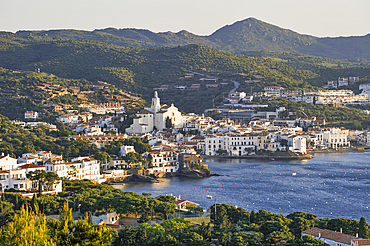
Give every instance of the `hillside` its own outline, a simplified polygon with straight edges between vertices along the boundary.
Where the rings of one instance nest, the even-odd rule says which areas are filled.
[[[12,70],[5,69],[0,66],[0,114],[4,115],[12,119],[23,119],[25,111],[37,111],[39,114],[39,120],[46,120],[50,122],[54,122],[57,115],[66,113],[62,111],[56,111],[54,105],[70,105],[70,109],[78,109],[78,106],[83,103],[92,103],[96,104],[112,102],[118,102],[125,105],[126,109],[135,108],[139,108],[143,106],[144,102],[141,98],[118,89],[112,85],[105,85],[106,88],[102,90],[95,90],[97,84],[83,79],[69,79],[61,78],[51,74],[40,72],[35,72]],[[77,89],[78,93],[74,93],[71,88]]]
[[[279,84],[287,88],[296,89],[312,88],[306,81],[319,77],[313,72],[302,70],[294,69],[286,64],[265,59],[242,56],[224,52],[200,45],[193,45],[144,49],[127,48],[112,44],[88,40],[71,39],[62,37],[28,34],[22,34],[0,33],[0,66],[8,69],[30,71],[40,68],[42,72],[51,73],[63,78],[72,79],[83,79],[94,82],[99,80],[113,84],[119,89],[136,92],[143,95],[144,99],[151,99],[153,88],[163,85],[176,86],[185,83],[181,79],[187,71],[192,70],[200,72],[207,76],[217,76],[219,81],[230,81],[235,73],[242,73],[263,76],[267,82],[272,80],[272,84]],[[199,91],[186,95],[184,101],[178,105],[181,110],[191,112],[202,112],[206,107],[210,107],[214,98],[216,103],[222,101],[222,94],[229,91],[230,87],[226,86],[215,89],[207,89],[204,84]],[[175,91],[167,94],[172,95],[163,101],[166,103],[172,103],[176,96],[184,99],[184,92]],[[190,104],[194,98],[199,98],[199,105]],[[201,83],[199,78],[192,83]]]
[[[126,28],[122,29],[108,28],[95,30],[91,32],[71,30],[29,31],[20,31],[21,34],[52,35],[76,39],[86,39],[105,42],[126,47],[137,47],[146,48],[150,47],[171,46],[194,44],[199,44],[225,51],[239,53],[249,51],[258,51],[287,52],[339,59],[348,59],[359,58],[370,59],[370,34],[365,36],[355,37],[320,38],[312,36],[300,34],[296,32],[263,22],[254,18],[249,18],[220,28],[210,35],[206,36],[202,36],[196,35],[184,30],[177,33],[170,32],[156,33],[149,30]]]

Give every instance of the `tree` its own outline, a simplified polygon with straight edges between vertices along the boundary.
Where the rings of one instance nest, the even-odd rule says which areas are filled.
[[[107,162],[105,163],[110,162],[111,158],[111,156],[106,152],[97,152],[94,156],[95,159],[99,161],[101,162],[99,163]]]
[[[0,244],[3,245],[30,246],[55,246],[58,244],[53,240],[49,236],[49,231],[46,220],[38,211],[38,209],[34,212],[30,211],[28,207],[22,207],[19,213],[14,215],[14,221],[7,226],[1,227],[0,232]]]
[[[285,223],[282,219],[278,218],[277,220],[269,221],[264,222],[261,226],[260,228],[260,232],[264,233],[264,238],[267,243],[275,244],[279,244],[283,243],[284,244],[289,241],[294,239],[294,235],[290,232],[289,228],[285,225]]]
[[[301,244],[299,245],[308,246],[322,246],[329,245],[324,242],[324,241],[317,239],[316,239],[309,235],[305,235],[302,237]]]
[[[358,233],[360,238],[365,238],[365,239],[369,238],[369,226],[366,222],[366,219],[363,217],[360,218],[359,227],[359,231]]]
[[[123,158],[128,165],[132,165],[135,164],[139,166],[141,163],[145,164],[146,162],[140,154],[136,152],[130,152],[126,154]]]
[[[36,211],[36,208],[38,208],[38,204],[37,199],[35,194],[34,193],[31,201],[31,208]]]
[[[150,154],[148,154],[147,161],[149,167],[153,167],[152,163],[153,159],[152,155]]]
[[[81,245],[105,245],[109,244],[112,240],[112,236],[109,230],[106,226],[97,225],[93,225],[88,222],[88,218],[87,213],[84,220],[80,218],[78,221],[74,221],[72,214],[72,209],[69,209],[68,204],[69,203],[65,203],[62,210],[60,214],[60,220],[52,219],[48,220],[48,226],[50,229],[51,233],[50,233],[52,240],[56,242],[58,246]]]
[[[362,125],[359,121],[355,120],[352,122],[352,125],[353,129],[357,130],[361,130],[362,129]]]
[[[165,122],[166,129],[167,127],[168,129],[172,128],[173,124],[172,126],[172,119],[168,117],[166,117]]]
[[[41,196],[43,188],[43,186],[45,182],[46,172],[43,170],[34,170],[36,171],[31,171],[25,175],[30,180],[34,182],[37,182],[38,190],[40,196]]]
[[[7,201],[0,200],[0,227],[3,226],[7,225],[8,223],[12,218],[14,213],[13,208],[13,204]]]
[[[216,229],[227,229],[227,230],[231,228],[231,224],[227,215],[227,211],[225,207],[226,206],[219,205],[221,206],[217,206],[217,209],[216,214],[213,212],[211,214],[211,222],[212,220],[214,224]],[[211,211],[215,211],[214,210],[214,204],[211,208]]]
[[[232,246],[246,246],[249,244],[245,242],[243,236],[238,233],[234,233],[230,241],[229,245]]]
[[[124,228],[120,229],[118,232],[118,236],[115,240],[111,245],[114,246],[136,246],[137,244],[137,238],[136,240],[137,234],[137,230],[134,228],[129,227],[131,226],[125,225]]]
[[[172,196],[161,196],[157,199],[160,201],[170,203],[174,203],[176,202],[176,198]]]
[[[59,132],[59,136],[62,137],[67,137],[73,134],[72,133],[72,132],[66,129],[61,129]]]
[[[307,220],[301,217],[295,217],[291,223],[290,222],[289,227],[295,237],[298,238],[301,236],[301,232],[310,229],[312,226],[313,222],[309,220]]]
[[[204,220],[199,228],[198,233],[202,236],[204,240],[210,241],[211,239],[211,229],[210,224],[209,222],[206,226]]]
[[[56,173],[52,172],[47,172],[45,175],[45,184],[48,189],[48,190],[52,190],[54,184],[58,184],[60,182],[60,178],[59,177]]]
[[[175,205],[176,204],[163,202],[161,203],[157,206],[157,211],[163,214],[168,221],[168,217],[169,213],[173,213],[176,207]]]

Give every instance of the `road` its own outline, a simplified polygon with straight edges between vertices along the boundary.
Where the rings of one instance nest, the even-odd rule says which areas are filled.
[[[239,88],[240,84],[240,83],[232,79],[229,80],[229,81],[234,83],[234,88],[229,92],[228,97],[229,98],[230,98],[232,93],[233,93]],[[208,78],[222,79],[222,78],[214,76],[212,76],[208,75],[193,71],[189,70],[187,70],[188,72],[203,76],[210,77]]]
[[[239,88],[240,84],[240,83],[234,80],[230,79],[230,81],[234,83],[234,88],[229,92],[228,97],[229,98],[230,98],[232,93],[233,93]]]

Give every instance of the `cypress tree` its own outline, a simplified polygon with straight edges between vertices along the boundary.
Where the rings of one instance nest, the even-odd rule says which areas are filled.
[[[15,210],[18,210],[20,208],[19,204],[19,200],[18,195],[16,195],[15,200],[15,205],[14,203]]]
[[[361,217],[359,224],[359,237],[362,238],[369,238],[369,226],[366,222],[366,219],[363,217]]]
[[[35,212],[36,210],[36,206],[38,209],[38,204],[37,199],[35,193],[32,198],[31,202],[32,210],[33,208]]]
[[[1,201],[7,201],[5,196],[5,192],[4,191],[1,197]]]

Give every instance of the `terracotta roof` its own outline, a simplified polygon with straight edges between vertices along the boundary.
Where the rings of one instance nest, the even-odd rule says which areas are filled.
[[[356,245],[361,246],[369,246],[370,244],[370,239],[352,239],[352,240]]]
[[[319,236],[319,232],[321,234],[320,237],[321,238],[329,239],[334,241],[344,243],[350,245],[351,245],[351,240],[355,238],[355,237],[350,235],[325,229],[316,228],[312,228],[312,229],[301,232],[307,234],[317,237]]]
[[[137,114],[154,114],[148,110],[144,109],[142,110]]]
[[[35,168],[45,168],[45,166],[36,165],[32,164],[26,164],[18,167],[22,169]]]

